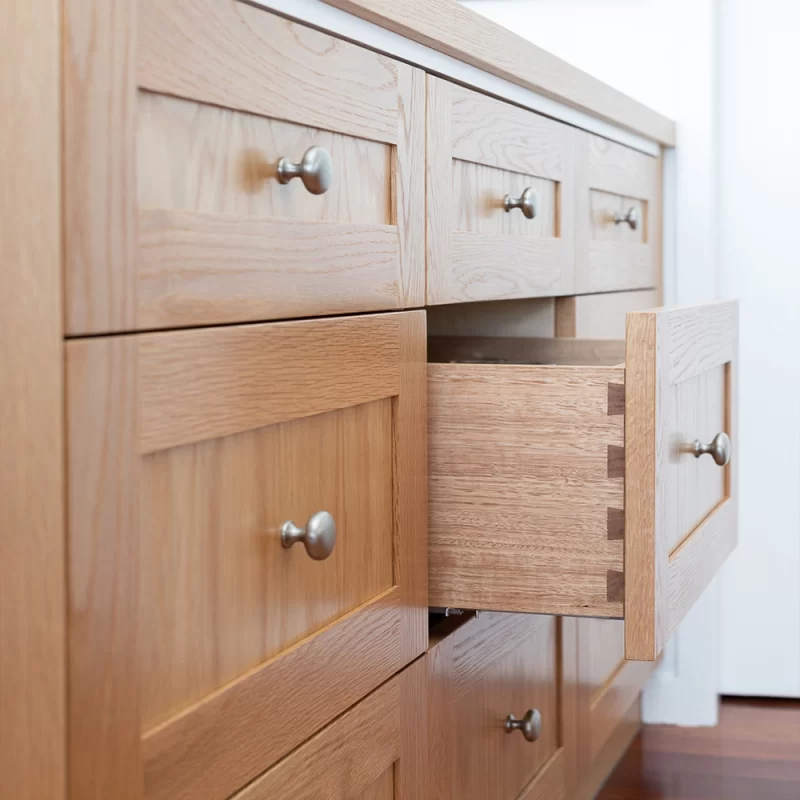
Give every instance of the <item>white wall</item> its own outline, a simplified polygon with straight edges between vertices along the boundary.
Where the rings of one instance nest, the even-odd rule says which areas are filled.
[[[739,453],[740,473],[740,543],[722,575],[721,687],[725,693],[800,697],[800,321],[800,106],[797,87],[800,76],[800,4],[783,0],[727,0],[720,21],[721,124],[719,242],[724,292],[741,297]]]
[[[465,4],[677,121],[678,149],[667,156],[670,177],[665,188],[665,211],[670,227],[665,232],[665,301],[669,303],[694,303],[718,298],[721,284],[718,268],[716,227],[717,157],[716,135],[717,105],[716,0],[468,0]],[[644,712],[646,721],[698,725],[716,725],[719,689],[717,587],[713,583],[669,644],[664,661],[645,692]]]

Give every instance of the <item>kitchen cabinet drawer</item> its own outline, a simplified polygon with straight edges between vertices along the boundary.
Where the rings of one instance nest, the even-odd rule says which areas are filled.
[[[424,311],[393,314],[73,340],[66,345],[69,531],[69,626],[72,782],[75,797],[214,800],[230,796],[420,654],[427,644],[425,326]]]
[[[661,257],[661,160],[589,133],[577,132],[578,145],[576,161],[577,187],[575,286],[575,294],[655,287],[659,284]]]
[[[625,618],[625,657],[651,661],[735,546],[737,533],[735,502],[735,459],[720,468],[711,454],[696,457],[689,451],[696,440],[703,443],[735,437],[735,370],[738,330],[736,303],[628,313],[626,343],[559,339],[430,339],[429,352],[433,362],[474,362],[429,364],[429,587],[432,606]]]
[[[130,139],[131,174],[114,189],[113,203],[124,205],[129,232],[110,227],[105,210],[89,208],[100,193],[97,184],[80,191],[86,172],[66,180],[67,246],[67,331],[73,334],[139,329],[154,329],[404,308],[424,305],[424,117],[424,73],[402,63],[235,0],[207,0],[200,11],[192,0],[144,0],[137,4],[135,57],[126,128],[113,134]],[[67,107],[67,135],[77,149],[106,134],[89,111],[87,97],[79,94]]]
[[[439,800],[517,800],[544,800],[564,797],[576,774],[576,697],[577,641],[575,620],[525,615],[486,613],[455,627],[451,618],[432,630],[432,643],[427,656],[430,771],[427,797]],[[529,730],[505,728],[509,720],[529,721]]]
[[[427,675],[425,661],[420,659],[344,714],[235,796],[232,800],[421,800],[425,799],[426,735],[426,709],[425,700]]]
[[[569,294],[573,288],[575,192],[574,174],[576,130],[560,123],[429,75],[427,79],[428,126],[427,169],[427,215],[428,304],[435,304]],[[506,207],[506,201],[524,200],[523,207]]]

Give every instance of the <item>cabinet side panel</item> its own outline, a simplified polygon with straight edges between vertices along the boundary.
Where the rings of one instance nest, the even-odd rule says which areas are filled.
[[[3,179],[0,212],[0,293],[4,299],[0,320],[0,484],[0,797],[51,800],[65,798],[65,694],[64,587],[61,296],[60,234],[60,3],[56,0],[10,0],[4,3],[0,31],[0,98],[4,117],[0,129],[0,173]]]

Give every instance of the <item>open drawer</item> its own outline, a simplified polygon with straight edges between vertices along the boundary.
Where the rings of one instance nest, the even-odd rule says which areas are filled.
[[[738,308],[735,301],[694,307],[628,313],[626,342],[565,339],[435,338],[429,339],[429,392],[429,599],[431,605],[519,612],[625,618],[625,657],[638,660],[655,660],[669,637],[735,546],[737,527],[734,493],[736,460],[729,457],[735,437],[735,370],[738,334]]]

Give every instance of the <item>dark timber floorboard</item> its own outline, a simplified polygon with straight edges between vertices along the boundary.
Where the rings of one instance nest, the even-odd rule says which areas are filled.
[[[725,699],[721,706],[720,725],[716,728],[680,728],[668,726],[646,726],[637,737],[596,800],[800,800],[800,701]]]

